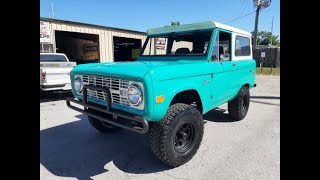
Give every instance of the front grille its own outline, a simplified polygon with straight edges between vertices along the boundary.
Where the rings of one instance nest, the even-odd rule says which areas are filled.
[[[127,80],[118,79],[105,77],[92,76],[84,75],[83,78],[83,82],[85,85],[89,85],[101,87],[106,87],[110,90],[112,102],[115,103],[123,105],[130,106],[130,105],[127,98],[127,90],[129,86],[129,81]],[[93,98],[105,101],[107,100],[107,96],[105,92],[103,91],[96,90],[92,90],[88,89],[87,97]]]

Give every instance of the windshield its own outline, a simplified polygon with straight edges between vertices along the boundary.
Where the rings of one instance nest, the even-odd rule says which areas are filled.
[[[211,37],[212,31],[193,31],[195,32],[183,33],[174,33],[162,35],[150,37],[148,37],[143,47],[141,54],[141,56],[203,56],[207,55],[208,47],[210,43],[210,39]]]
[[[40,62],[67,62],[67,60],[65,56],[63,55],[57,55],[49,54],[51,55],[47,54],[40,54]]]

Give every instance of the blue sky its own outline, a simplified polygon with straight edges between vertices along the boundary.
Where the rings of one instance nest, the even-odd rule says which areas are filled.
[[[254,11],[252,0],[156,0],[72,0],[54,0],[55,18],[67,20],[114,27],[136,30],[145,32],[149,28],[161,27],[169,24],[173,21],[178,21],[182,24],[205,21],[211,20],[223,23],[230,21],[250,13]],[[272,0],[271,5],[260,12],[259,25],[259,31],[263,30],[270,31],[272,22],[272,16],[274,16],[273,34],[280,35],[280,0]],[[248,31],[253,31],[254,25],[255,13],[254,13],[226,24]],[[50,0],[40,0],[40,17],[52,17],[51,10]]]

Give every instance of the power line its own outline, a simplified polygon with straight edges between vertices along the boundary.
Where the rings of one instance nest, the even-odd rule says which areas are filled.
[[[244,4],[246,1],[247,0],[243,0],[242,3],[243,4],[239,7],[242,8]],[[241,15],[241,14],[240,13],[240,15]]]
[[[242,15],[244,11],[248,4],[248,0],[244,2],[246,2],[246,3],[240,14],[241,15]]]
[[[237,20],[247,16],[254,13],[255,11],[254,9],[254,11],[245,15],[234,19],[227,22],[224,22],[224,24],[226,24]],[[261,9],[260,12],[263,11],[269,11],[272,9]],[[248,22],[247,21],[247,23],[248,23]]]
[[[226,24],[234,21],[242,18],[252,14],[256,12],[254,11],[252,12],[251,12],[243,16],[241,16],[232,20],[228,21],[229,22],[224,22],[224,24]]]

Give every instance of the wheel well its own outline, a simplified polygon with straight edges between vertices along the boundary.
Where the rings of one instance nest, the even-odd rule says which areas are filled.
[[[200,113],[202,113],[203,109],[202,103],[199,95],[197,91],[195,90],[185,90],[175,95],[170,104],[170,106],[177,103],[183,103],[191,105],[196,106]]]

